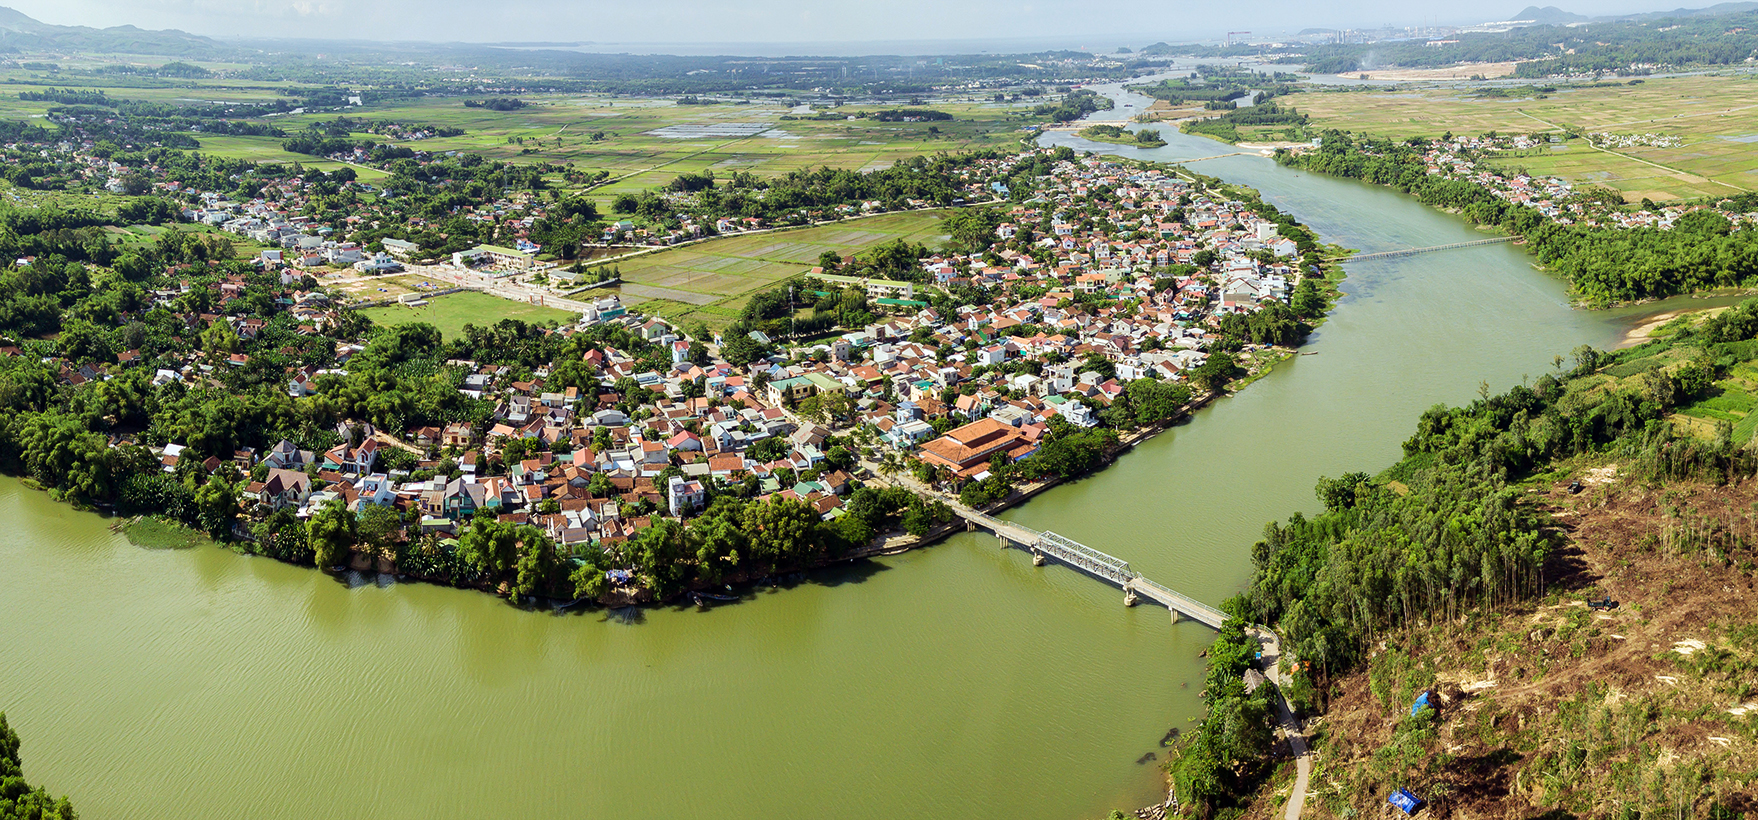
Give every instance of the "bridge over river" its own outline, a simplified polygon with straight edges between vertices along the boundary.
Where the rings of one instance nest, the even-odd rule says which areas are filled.
[[[1411,248],[1362,254],[1337,258],[1332,261],[1350,262],[1375,259],[1391,258],[1449,250],[1512,242],[1521,237],[1511,235],[1419,248]]]
[[[973,527],[980,527],[996,534],[1004,546],[1013,545],[1032,551],[1034,564],[1041,566],[1050,558],[1095,577],[1118,585],[1125,593],[1125,605],[1133,605],[1142,597],[1166,606],[1175,618],[1188,617],[1218,630],[1228,617],[1225,613],[1148,579],[1131,569],[1127,562],[1053,532],[1042,532],[977,512],[958,504],[952,508]]]

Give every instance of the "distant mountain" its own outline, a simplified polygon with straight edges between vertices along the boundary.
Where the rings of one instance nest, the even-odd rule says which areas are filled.
[[[39,51],[132,54],[197,58],[219,58],[233,54],[236,50],[211,39],[176,30],[150,31],[127,25],[100,29],[78,26],[61,26],[43,23],[9,7],[0,6],[0,50],[30,53]]]
[[[1507,20],[1532,20],[1542,25],[1556,25],[1585,22],[1634,21],[1683,17],[1710,17],[1758,11],[1758,2],[1748,1],[1739,2],[1726,2],[1702,8],[1693,9],[1681,8],[1669,11],[1599,16],[1593,17],[1568,12],[1554,6],[1529,6]]]
[[[1758,2],[1727,2],[1700,9],[1686,9],[1682,8],[1667,12],[1658,12],[1646,14],[1631,15],[1629,19],[1642,19],[1672,17],[1705,17],[1750,12],[1758,9]]]
[[[1562,24],[1574,22],[1582,22],[1593,19],[1587,16],[1564,11],[1554,6],[1539,7],[1535,6],[1529,6],[1508,20],[1531,20],[1543,24]]]

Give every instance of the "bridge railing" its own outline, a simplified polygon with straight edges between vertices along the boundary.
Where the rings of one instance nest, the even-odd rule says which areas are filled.
[[[1225,622],[1228,616],[1225,612],[1197,601],[1144,577],[1137,577],[1133,583],[1136,587],[1170,607],[1188,616],[1218,628]]]
[[[1125,584],[1138,576],[1125,561],[1086,546],[1053,532],[1046,531],[1041,533],[1038,545],[1040,549],[1056,553],[1058,557],[1071,563],[1077,563],[1119,584]]]

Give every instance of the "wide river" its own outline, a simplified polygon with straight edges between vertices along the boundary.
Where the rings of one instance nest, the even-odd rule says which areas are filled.
[[[903,556],[835,571],[708,612],[661,609],[621,618],[599,611],[558,616],[520,611],[486,595],[421,585],[349,586],[315,572],[218,550],[152,551],[133,547],[96,515],[75,512],[7,478],[0,492],[0,706],[23,737],[27,776],[71,797],[88,819],[257,817],[410,818],[507,816],[605,818],[1082,818],[1163,798],[1157,767],[1136,761],[1198,712],[1205,627],[1171,623],[1163,608],[1123,608],[1120,591],[970,534]],[[1562,284],[1533,269],[1522,250],[1504,245],[1350,265],[1345,298],[1302,356],[1089,479],[1054,490],[1009,515],[1124,557],[1148,576],[1212,603],[1238,591],[1249,577],[1249,550],[1266,521],[1315,507],[1311,489],[1321,475],[1386,467],[1426,406],[1469,401],[1484,380],[1497,390],[1547,371],[1552,356],[1582,344],[1611,345],[1631,315],[1571,311]],[[1283,169],[1260,157],[1232,157],[1192,167],[1250,186],[1336,243],[1369,251],[1455,242],[1480,236],[1456,220],[1389,191]],[[1122,152],[1159,160],[1195,159],[1233,150],[1212,141],[1169,133],[1167,148]],[[1116,151],[1061,135],[1056,142]]]

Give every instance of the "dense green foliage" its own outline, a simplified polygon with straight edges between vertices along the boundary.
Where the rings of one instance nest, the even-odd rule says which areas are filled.
[[[1259,644],[1244,631],[1244,622],[1236,617],[1227,619],[1208,652],[1203,693],[1208,714],[1192,732],[1180,738],[1166,768],[1181,804],[1192,807],[1205,816],[1247,794],[1269,769],[1269,755],[1275,739],[1275,705],[1279,692],[1273,683],[1265,682],[1248,694],[1243,677],[1254,665]]]
[[[0,820],[76,820],[77,815],[66,797],[55,799],[41,787],[31,787],[23,778],[19,736],[8,725],[4,713],[0,713]]]
[[[752,579],[781,571],[808,567],[868,544],[876,534],[900,528],[913,535],[924,535],[932,525],[953,520],[948,507],[902,489],[862,487],[850,495],[843,515],[826,522],[803,500],[777,496],[761,502],[730,493],[716,496],[704,512],[682,523],[673,519],[656,519],[629,541],[581,554],[569,578],[576,596],[596,598],[614,587],[606,571],[626,566],[635,572],[634,582],[663,601],[686,587],[720,583],[734,577]]]
[[[1758,14],[1731,4],[1737,11],[1727,14],[1678,12],[1651,16],[1640,21],[1623,20],[1577,25],[1542,25],[1518,27],[1505,32],[1463,33],[1443,47],[1428,46],[1421,40],[1321,45],[1303,48],[1283,60],[1304,63],[1314,73],[1354,73],[1369,63],[1379,66],[1438,67],[1470,63],[1518,62],[1515,75],[1528,78],[1601,72],[1632,73],[1632,66],[1738,65],[1758,49]]]
[[[1595,305],[1680,294],[1709,288],[1758,285],[1758,230],[1734,230],[1726,218],[1709,210],[1688,213],[1671,228],[1600,228],[1558,224],[1532,208],[1503,201],[1489,190],[1473,182],[1428,174],[1419,148],[1423,143],[1352,137],[1337,131],[1328,131],[1319,150],[1304,154],[1278,153],[1279,160],[1286,165],[1390,186],[1413,194],[1426,204],[1460,210],[1468,220],[1521,234],[1540,261],[1566,279],[1578,299]]]
[[[1242,108],[1229,108],[1222,114],[1216,117],[1189,121],[1183,128],[1187,133],[1200,134],[1217,138],[1230,143],[1238,143],[1247,137],[1239,131],[1241,127],[1274,127],[1284,129],[1284,136],[1299,139],[1310,119],[1308,115],[1300,113],[1291,107],[1284,109],[1271,102],[1263,102],[1256,105]]]
[[[1071,122],[1096,111],[1113,109],[1115,103],[1109,98],[1087,89],[1079,89],[1064,96],[1061,101],[1041,104],[1035,107],[1032,112],[1034,116],[1048,119],[1055,122]]]

